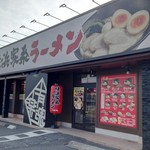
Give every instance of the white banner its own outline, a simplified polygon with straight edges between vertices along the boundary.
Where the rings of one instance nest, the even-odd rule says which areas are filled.
[[[0,49],[0,75],[8,74],[8,73],[25,71],[34,69],[45,68],[57,65],[70,64],[74,62],[89,60],[97,58],[100,59],[103,57],[109,57],[113,55],[122,55],[130,53],[135,52],[135,50],[144,49],[150,47],[149,38],[150,27],[149,22],[150,18],[149,14],[150,10],[150,0],[133,0],[131,4],[130,0],[124,1],[115,1],[107,4],[96,9],[52,27],[42,32],[40,32],[30,37],[7,46]]]

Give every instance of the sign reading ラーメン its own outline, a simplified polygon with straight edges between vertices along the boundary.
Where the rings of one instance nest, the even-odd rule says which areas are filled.
[[[0,75],[4,74],[32,69],[41,68],[58,65],[67,64],[91,60],[111,57],[113,55],[123,55],[133,53],[138,53],[144,50],[149,51],[146,48],[150,47],[150,43],[149,42],[150,38],[149,34],[150,30],[149,20],[150,20],[149,12],[150,13],[150,0],[118,0],[99,7],[84,14],[67,21],[56,26],[50,28],[33,36],[17,42],[8,46],[1,48],[0,53]]]

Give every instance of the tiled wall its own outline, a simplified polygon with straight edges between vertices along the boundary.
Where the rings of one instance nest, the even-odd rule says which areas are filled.
[[[150,61],[148,62],[143,64],[142,69],[142,112],[143,110],[142,118],[142,122],[143,128],[142,126],[143,132],[143,150],[147,150],[150,149]]]

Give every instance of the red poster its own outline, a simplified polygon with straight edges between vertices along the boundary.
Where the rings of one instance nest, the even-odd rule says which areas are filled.
[[[123,74],[121,75],[103,76],[101,77],[101,81],[100,96],[101,94],[100,103],[101,101],[100,108],[100,123],[105,124],[111,125],[122,126],[126,127],[135,128],[137,127],[136,122],[137,118],[136,116],[137,102],[136,98],[137,92],[136,74]]]

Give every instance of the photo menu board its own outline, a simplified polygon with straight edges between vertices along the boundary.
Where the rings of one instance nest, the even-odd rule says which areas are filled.
[[[137,91],[136,74],[121,74],[119,75],[101,76],[101,82],[100,93],[101,97],[100,102],[100,123],[103,124],[118,126],[133,128],[136,128],[137,126],[136,121],[137,123],[137,115],[136,117],[137,109]]]

